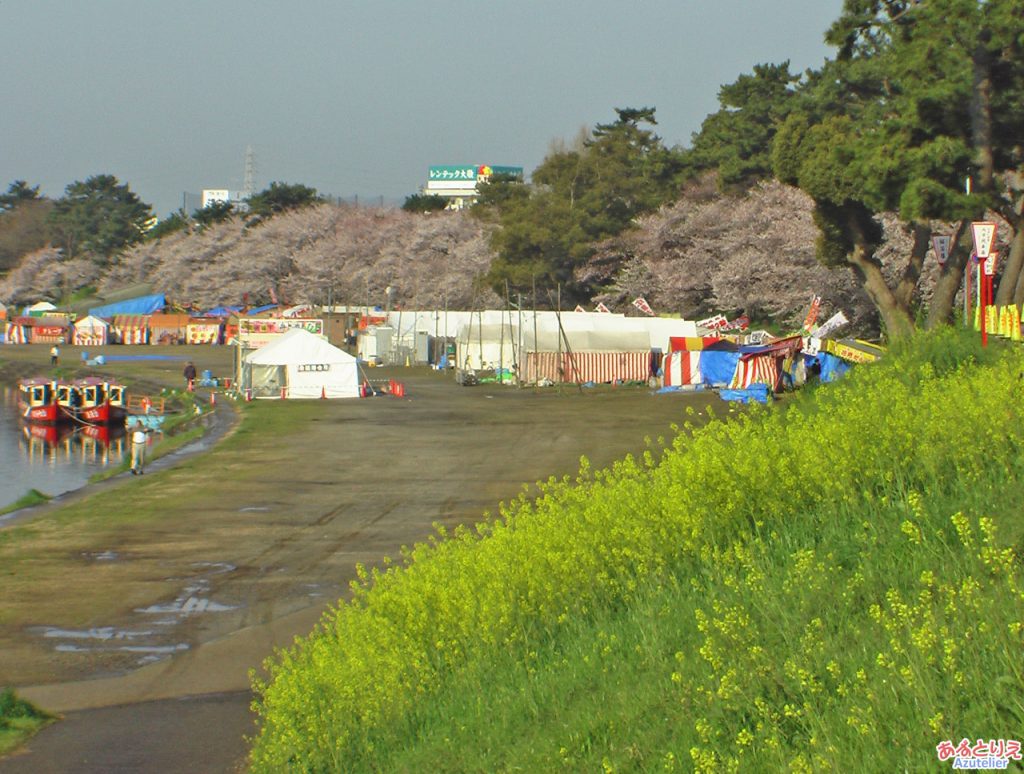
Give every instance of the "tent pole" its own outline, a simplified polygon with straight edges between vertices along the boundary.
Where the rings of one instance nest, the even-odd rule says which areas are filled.
[[[583,390],[582,383],[582,378],[575,360],[575,357],[570,346],[569,341],[562,325],[561,319],[560,296],[560,285],[559,285],[558,308],[556,316],[559,332],[559,366],[561,374],[561,351],[562,341],[564,338],[566,352],[574,374],[579,391],[582,395]]]
[[[482,307],[478,311],[478,335],[479,357],[479,367],[481,371],[484,366],[483,352],[482,331]]]
[[[532,374],[534,382],[539,381],[537,377],[537,371],[539,370],[538,355],[539,355],[537,333],[538,335],[537,316],[536,289],[536,278],[534,274],[532,278],[533,288],[533,317],[534,339],[534,373]]]
[[[518,314],[518,349],[520,357],[517,365],[516,378],[518,387],[522,387],[523,378],[523,370],[524,366],[522,362],[523,356],[522,318],[522,293],[517,293],[518,302],[517,306]]]
[[[565,380],[565,376],[562,357],[562,338],[559,334],[557,344],[557,352],[558,356],[557,365],[557,372],[560,379],[560,383]],[[560,311],[561,313],[560,298],[561,286],[559,282],[557,286],[556,305],[556,319],[560,335],[561,330],[561,326]]]

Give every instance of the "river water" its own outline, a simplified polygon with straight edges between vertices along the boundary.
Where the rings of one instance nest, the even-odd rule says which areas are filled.
[[[17,388],[3,385],[0,389],[0,508],[13,503],[33,488],[47,495],[56,496],[84,486],[92,475],[111,465],[118,466],[128,450],[123,428],[68,426],[51,427],[27,425],[20,420],[17,404]]]

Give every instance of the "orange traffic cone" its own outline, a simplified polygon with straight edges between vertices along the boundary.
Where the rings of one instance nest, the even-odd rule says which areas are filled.
[[[326,393],[325,386],[322,386],[321,396],[321,399],[325,399],[327,398]]]

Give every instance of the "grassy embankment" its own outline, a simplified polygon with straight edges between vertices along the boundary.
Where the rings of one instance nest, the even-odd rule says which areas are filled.
[[[36,732],[54,719],[21,699],[11,689],[2,689],[0,693],[0,757],[19,746],[23,740]]]
[[[52,498],[51,496],[41,492],[35,488],[31,488],[25,494],[9,505],[0,508],[0,515],[49,502]]]
[[[1022,533],[1024,396],[1020,348],[980,348],[966,335],[944,331],[919,339],[878,366],[860,368],[841,383],[800,396],[792,404],[680,434],[660,459],[626,460],[605,471],[582,470],[576,481],[550,482],[538,502],[516,501],[487,525],[407,550],[400,565],[372,574],[308,637],[271,660],[269,683],[256,683],[261,729],[251,754],[255,770],[797,770],[919,770],[935,765],[935,746],[944,739],[1019,738],[1024,724],[1024,582]]]

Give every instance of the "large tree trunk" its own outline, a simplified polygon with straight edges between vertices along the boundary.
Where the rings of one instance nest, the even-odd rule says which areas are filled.
[[[930,304],[926,327],[930,329],[952,322],[954,311],[954,301],[963,281],[964,272],[970,252],[970,245],[964,238],[968,228],[968,221],[962,220],[958,224],[952,238],[952,245],[949,257],[936,283]]]
[[[992,56],[987,46],[991,38],[991,31],[984,27],[979,33],[978,40],[973,55],[973,85],[970,115],[972,134],[972,141],[975,151],[975,163],[978,176],[977,185],[978,192],[988,194],[992,192],[994,187],[994,157],[992,143],[992,111],[991,107],[992,87]]]
[[[908,310],[912,308],[915,293],[920,277],[924,261],[930,244],[931,230],[929,225],[916,222],[912,224],[913,242],[910,258],[893,293],[897,303]]]
[[[1007,273],[1004,277],[1004,281],[1000,283],[1000,293],[997,297],[997,303],[1005,303],[1024,304],[1024,229],[1023,225],[1018,227],[1010,247],[1010,252],[1007,267]],[[1008,278],[1008,273],[1013,265],[1017,267],[1017,275],[1012,294],[1007,300],[1001,301],[1003,286]]]
[[[999,281],[999,288],[995,293],[995,303],[999,306],[1024,302],[1024,248],[1024,232],[1018,224],[1013,240],[1010,244],[1010,254],[1007,258],[1006,268],[1002,269],[1002,277]]]
[[[848,261],[860,280],[865,290],[878,310],[887,334],[891,340],[911,335],[914,331],[914,324],[907,307],[901,305],[886,282],[879,263],[870,252],[862,246],[857,246],[848,257]]]
[[[852,240],[854,248],[847,256],[847,260],[878,310],[889,339],[898,339],[912,334],[915,328],[908,306],[901,303],[887,283],[881,269],[881,264],[875,256],[876,244],[869,239],[855,214],[850,214],[847,220],[847,231]]]

